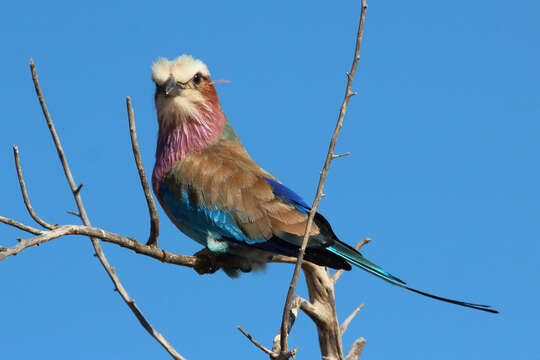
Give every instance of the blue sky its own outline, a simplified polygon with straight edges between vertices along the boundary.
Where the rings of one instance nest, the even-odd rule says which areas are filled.
[[[339,238],[352,244],[367,236],[375,240],[363,249],[366,256],[417,288],[450,297],[493,305],[502,312],[496,316],[427,299],[389,285],[357,269],[345,275],[335,288],[339,315],[342,320],[360,303],[366,304],[344,337],[345,349],[360,335],[369,340],[364,353],[365,359],[531,359],[538,355],[536,344],[539,300],[540,136],[540,34],[538,1],[507,2],[495,0],[458,4],[449,1],[383,2],[370,1],[360,63],[354,88],[360,93],[351,102],[336,152],[350,151],[353,156],[333,162],[320,211],[330,220]],[[145,241],[148,231],[147,210],[131,155],[124,97],[132,96],[144,164],[148,172],[152,170],[157,128],[149,66],[157,58],[190,53],[206,62],[214,78],[232,81],[218,86],[222,106],[253,158],[311,203],[345,86],[345,73],[350,67],[360,7],[358,1],[342,1],[337,4],[306,2],[166,2],[7,2],[0,13],[2,128],[0,133],[1,197],[0,215],[31,223],[21,200],[12,159],[12,144],[20,146],[23,169],[34,207],[48,222],[65,224],[78,221],[65,211],[75,209],[32,87],[27,63],[32,56],[37,63],[41,84],[77,181],[84,183],[83,197],[92,224]],[[2,324],[0,328],[1,358],[110,359],[168,359],[168,355],[147,335],[116,293],[92,252],[89,239],[71,237],[31,249],[0,264]],[[235,329],[239,324],[268,347],[277,330],[293,266],[273,264],[264,272],[231,280],[222,273],[201,277],[190,269],[163,264],[105,243],[104,249],[128,291],[154,325],[187,359],[267,358]],[[314,325],[302,314],[293,329],[290,344],[299,347],[298,359],[313,359],[320,355]],[[189,255],[201,248],[181,234],[160,211],[162,223],[161,247]],[[1,225],[0,244],[8,247],[24,234]],[[298,292],[307,297],[302,279]]]

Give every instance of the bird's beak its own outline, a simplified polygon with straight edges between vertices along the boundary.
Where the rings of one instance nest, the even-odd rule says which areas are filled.
[[[171,75],[163,86],[164,88],[164,92],[166,96],[175,96],[180,94],[180,93],[182,89],[183,91],[184,87],[183,85],[176,82],[172,76]]]

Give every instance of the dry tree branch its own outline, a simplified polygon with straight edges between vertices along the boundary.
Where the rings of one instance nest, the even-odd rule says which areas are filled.
[[[148,184],[145,170],[142,162],[137,138],[136,129],[134,118],[134,114],[131,102],[131,98],[127,96],[126,102],[132,148],[141,184],[147,202],[151,224],[150,234],[146,245],[157,246],[157,243],[159,235],[159,219],[156,206]]]
[[[82,185],[77,186],[72,174],[58,135],[49,113],[39,84],[38,77],[35,65],[32,59],[30,61],[30,67],[35,90],[52,137],[67,180],[75,200],[79,212],[79,216],[86,227],[91,225],[83,204],[80,192]],[[148,332],[152,336],[165,348],[174,359],[185,360],[167,341],[162,335],[152,328],[148,321],[144,317],[136,305],[134,300],[130,298],[127,292],[120,281],[114,269],[109,263],[105,255],[97,238],[93,237],[90,238],[96,254],[106,272],[115,286],[115,288],[137,318],[141,324]]]
[[[82,225],[63,225],[49,231],[39,230],[8,218],[0,216],[0,222],[20,229],[35,235],[47,235],[42,237],[35,237],[25,240],[21,240],[19,244],[0,252],[0,262],[9,256],[13,256],[32,246],[37,246],[62,236],[75,235],[82,235],[96,238],[106,242],[109,242],[134,251],[135,253],[151,257],[165,263],[183,266],[193,268],[201,274],[212,273],[224,266],[229,266],[234,265],[228,260],[219,258],[211,259],[201,255],[192,256],[184,255],[171,252],[152,246],[146,245],[138,241],[134,238],[130,238],[95,227]],[[276,255],[271,258],[269,262],[288,263],[295,263],[297,259],[289,257]],[[203,271],[208,268],[210,271]]]
[[[295,296],[292,301],[292,304],[290,310],[290,314],[288,328],[289,333],[296,320],[298,314],[298,310],[301,309],[319,326],[323,320],[319,311],[315,306],[305,299],[299,296]],[[290,357],[294,357],[298,349],[295,349],[283,355],[280,351],[280,346],[281,332],[279,331],[276,335],[273,340],[273,347],[272,351],[280,356],[276,358],[281,359]]]
[[[333,159],[335,159],[334,150],[348,105],[350,99],[355,93],[352,92],[352,85],[360,56],[360,49],[362,41],[367,5],[366,0],[362,0],[360,20],[357,33],[354,57],[351,69],[347,74],[348,79],[344,98],[330,144],[323,168],[321,172],[314,202],[310,211],[302,244],[287,295],[282,318],[281,329],[281,341],[280,339],[281,354],[285,355],[288,350],[287,338],[288,334],[289,313],[300,270],[311,231],[314,218],[323,195],[323,190],[326,177]]]
[[[15,220],[0,216],[0,222],[17,228],[26,232],[28,232],[36,235],[40,235],[44,233],[45,233],[45,231],[37,229],[21,223]],[[5,258],[1,258],[2,254],[0,252],[0,261],[4,259]],[[16,255],[16,252],[15,254],[12,255]]]
[[[358,338],[353,344],[350,349],[345,358],[345,360],[358,360],[361,355],[365,346],[366,342],[367,341],[363,338]]]
[[[334,290],[335,284],[326,268],[315,265],[309,262],[305,262],[302,266],[307,283],[310,300],[310,302],[298,296],[293,298],[290,314],[290,321],[288,326],[289,332],[297,317],[298,309],[302,310],[316,323],[318,334],[322,359],[344,359],[343,354],[342,335],[362,306],[358,308],[347,318],[340,328],[337,317]],[[280,351],[280,345],[281,331],[274,338],[273,352],[279,354],[278,360],[285,359],[289,354],[282,354]]]
[[[248,333],[241,327],[237,325],[237,329],[250,341],[257,347],[270,356],[271,359],[275,359],[278,358],[279,354],[267,348],[261,344]]]
[[[22,196],[26,207],[28,211],[31,216],[36,222],[42,226],[47,229],[54,229],[58,225],[52,225],[41,219],[36,213],[31,205],[27,191],[25,182],[23,176],[20,162],[18,146],[13,146],[14,157],[18,179]]]
[[[342,324],[340,327],[341,336],[342,335],[346,332],[346,331],[350,323],[356,316],[359,312],[364,306],[364,304],[361,304],[350,314]]]
[[[334,284],[330,277],[328,270],[326,268],[307,262],[303,264],[303,269],[307,284],[310,301],[317,310],[321,320],[320,322],[316,322],[320,348],[322,358],[330,360],[338,359],[343,360],[343,353],[342,338],[337,317],[334,290]]]

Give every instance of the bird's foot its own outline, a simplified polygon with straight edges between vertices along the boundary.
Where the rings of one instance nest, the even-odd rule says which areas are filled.
[[[206,247],[200,251],[194,254],[194,255],[198,260],[194,267],[194,269],[197,273],[201,275],[206,274],[212,274],[216,272],[221,267],[217,263],[217,259],[214,253],[208,249]]]
[[[157,247],[158,243],[157,242],[157,238],[150,238],[146,243],[147,246],[153,247]]]

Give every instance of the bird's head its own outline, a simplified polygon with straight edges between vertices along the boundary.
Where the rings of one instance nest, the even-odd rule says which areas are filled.
[[[207,67],[202,61],[195,59],[189,55],[183,55],[172,61],[160,57],[152,66],[152,79],[156,85],[155,102],[160,126],[168,127],[187,122],[206,123],[215,115],[220,116],[221,110],[216,90],[212,81]]]

